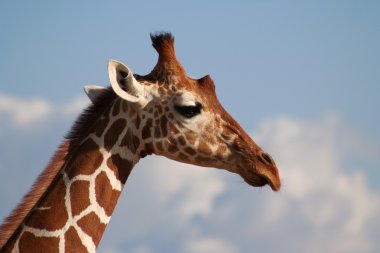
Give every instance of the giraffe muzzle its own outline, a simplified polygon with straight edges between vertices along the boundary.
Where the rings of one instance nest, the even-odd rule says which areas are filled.
[[[245,181],[247,183],[252,186],[257,187],[261,187],[267,185],[269,185],[273,191],[278,191],[281,187],[281,181],[279,175],[278,169],[270,155],[266,153],[261,151],[252,159],[248,162],[243,165],[242,173],[239,173]]]

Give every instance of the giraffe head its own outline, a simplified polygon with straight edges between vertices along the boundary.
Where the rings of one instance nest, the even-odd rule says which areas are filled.
[[[110,81],[113,90],[130,109],[137,115],[135,119],[138,123],[135,130],[139,139],[141,156],[154,153],[181,162],[207,167],[215,167],[239,174],[250,186],[263,186],[267,184],[275,191],[279,190],[281,185],[278,170],[271,156],[260,148],[239,125],[225,110],[218,101],[215,91],[215,86],[210,76],[206,76],[199,79],[194,79],[187,76],[185,71],[176,57],[174,49],[174,39],[168,32],[155,35],[151,35],[153,46],[159,54],[158,62],[152,71],[146,76],[133,75],[130,69],[122,63],[111,60],[108,67]],[[96,96],[97,88],[87,89],[90,98]]]

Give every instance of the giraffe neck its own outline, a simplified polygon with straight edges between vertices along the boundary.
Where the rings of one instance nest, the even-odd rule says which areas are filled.
[[[135,134],[137,128],[133,114],[129,122],[124,118],[129,109],[119,101],[115,101],[96,122],[96,127],[81,140],[76,140],[76,147],[66,155],[65,160],[61,169],[45,192],[30,211],[23,222],[5,245],[1,252],[55,252],[94,252],[110,219],[124,185],[133,167],[140,160],[140,153],[144,153],[140,144],[139,138]]]

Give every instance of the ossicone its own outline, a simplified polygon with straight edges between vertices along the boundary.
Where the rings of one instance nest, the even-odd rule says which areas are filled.
[[[172,75],[177,75],[186,74],[182,66],[176,57],[174,45],[174,38],[171,33],[167,32],[159,32],[150,34],[152,45],[155,49],[159,55],[157,64],[151,72],[150,75],[158,79],[164,79]]]

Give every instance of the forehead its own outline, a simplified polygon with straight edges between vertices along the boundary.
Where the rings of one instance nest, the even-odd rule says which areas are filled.
[[[200,100],[204,103],[212,105],[219,104],[216,95],[215,90],[215,86],[213,81],[209,75],[208,75],[198,79],[194,79],[186,76],[178,77],[171,77],[167,79],[155,80],[145,77],[140,76],[136,76],[138,81],[145,85],[149,86],[155,90],[157,90],[158,95],[163,99],[166,97],[174,97],[182,99],[183,101]]]

